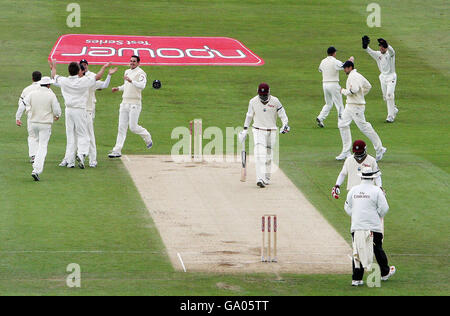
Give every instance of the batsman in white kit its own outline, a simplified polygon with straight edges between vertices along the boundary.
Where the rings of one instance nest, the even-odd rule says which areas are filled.
[[[366,143],[362,140],[356,140],[353,144],[352,150],[354,154],[346,158],[342,169],[337,178],[336,183],[331,192],[332,196],[336,199],[338,199],[340,195],[340,188],[347,176],[347,191],[349,191],[355,186],[361,183],[361,177],[358,175],[364,167],[369,167],[373,170],[379,170],[378,165],[375,158],[368,154],[366,150]],[[382,187],[381,172],[379,172],[378,177],[374,178],[375,185],[381,188]]]
[[[249,103],[248,110],[244,124],[244,129],[239,135],[239,141],[244,144],[248,131],[248,128],[253,119],[254,150],[256,170],[256,178],[257,186],[263,188],[270,183],[271,173],[271,166],[273,158],[273,149],[275,144],[278,131],[276,123],[278,115],[283,123],[279,133],[285,134],[289,132],[288,119],[284,108],[277,97],[270,95],[270,86],[266,83],[261,83],[258,87],[258,95],[251,99]]]
[[[393,123],[398,112],[398,108],[395,104],[395,89],[397,80],[397,76],[395,68],[395,50],[382,38],[378,38],[379,47],[379,51],[372,50],[368,45],[370,42],[370,38],[365,35],[362,39],[362,47],[377,63],[380,73],[379,77],[384,101],[386,102],[388,115],[387,113],[386,123]]]
[[[354,64],[350,61],[346,61],[343,66],[345,72],[348,76],[345,89],[341,89],[341,93],[347,97],[346,104],[341,120],[338,121],[338,125],[340,132],[343,145],[343,149],[340,155],[336,157],[336,160],[344,160],[352,154],[350,152],[352,144],[352,140],[350,126],[353,120],[364,135],[370,139],[376,152],[376,159],[377,161],[381,160],[386,150],[382,145],[381,139],[375,131],[370,123],[366,121],[364,113],[366,104],[365,97],[372,87],[368,80],[364,77],[354,68]]]
[[[25,97],[24,102],[29,109],[30,116],[29,121],[32,133],[38,144],[34,161],[33,166],[32,176],[35,181],[40,181],[40,174],[43,172],[45,159],[47,154],[47,148],[51,133],[51,130],[53,122],[58,120],[61,114],[61,110],[60,105],[54,92],[50,88],[50,84],[54,82],[48,77],[43,77],[39,82],[39,88],[31,92]]]
[[[323,89],[325,101],[325,104],[316,119],[318,126],[322,128],[324,127],[324,121],[329,114],[334,103],[338,114],[338,120],[340,119],[344,109],[342,98],[340,91],[339,78],[339,71],[342,70],[343,62],[335,58],[337,50],[332,46],[327,49],[328,56],[322,60],[319,66],[318,70],[322,73],[323,80]],[[347,60],[354,61],[354,57],[352,56]]]
[[[30,162],[33,163],[34,161],[38,146],[38,142],[33,133],[31,129],[31,125],[29,120],[31,115],[29,111],[29,107],[25,106],[24,100],[28,94],[35,90],[40,88],[39,80],[40,82],[42,75],[40,71],[34,71],[32,74],[32,79],[33,83],[25,88],[22,92],[18,102],[18,109],[16,113],[16,126],[22,126],[21,118],[24,112],[26,112],[27,118],[27,126],[28,136],[27,140],[28,142],[29,154]]]
[[[116,158],[121,157],[121,153],[126,137],[128,128],[134,133],[142,137],[148,149],[150,149],[153,144],[151,134],[143,127],[138,124],[140,113],[142,109],[142,90],[146,87],[147,79],[146,73],[139,67],[141,57],[134,55],[130,57],[130,69],[125,71],[124,80],[124,84],[118,87],[112,88],[112,92],[123,91],[122,102],[120,106],[119,114],[118,133],[115,145],[108,157],[111,158]]]

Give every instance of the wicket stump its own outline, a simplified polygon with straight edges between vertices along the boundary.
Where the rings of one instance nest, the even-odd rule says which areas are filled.
[[[261,262],[277,262],[277,215],[273,214],[262,215],[262,234],[261,257]],[[265,243],[266,241],[266,226],[267,228],[267,248]],[[266,223],[266,217],[267,219],[267,226]],[[272,235],[273,237],[273,243],[272,240]],[[273,223],[273,228],[272,226]]]

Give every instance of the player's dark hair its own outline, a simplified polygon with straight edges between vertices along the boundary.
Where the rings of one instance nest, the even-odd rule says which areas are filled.
[[[137,62],[140,63],[140,57],[136,55],[133,55],[130,57],[134,58],[132,57],[136,58]]]
[[[32,78],[33,82],[37,82],[41,80],[42,76],[41,72],[39,71],[34,71],[32,74]]]
[[[78,75],[78,74],[80,70],[79,64],[76,62],[71,62],[68,67],[69,74],[72,76]]]

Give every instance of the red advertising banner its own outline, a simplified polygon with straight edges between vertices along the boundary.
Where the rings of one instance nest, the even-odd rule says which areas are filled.
[[[138,36],[108,35],[76,34],[67,34],[59,37],[49,55],[49,59],[56,59],[58,63],[68,63],[85,59],[91,64],[103,64],[109,61],[117,65],[129,65],[130,55],[138,55],[141,59],[141,65],[172,65],[176,66],[197,65],[253,66],[263,66],[264,61],[240,42],[232,38],[222,37],[180,37]]]

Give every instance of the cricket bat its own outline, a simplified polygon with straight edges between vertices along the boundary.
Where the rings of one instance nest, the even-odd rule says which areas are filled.
[[[241,176],[240,181],[243,182],[247,181],[246,180],[246,155],[245,146],[241,152],[241,163],[242,161]]]

